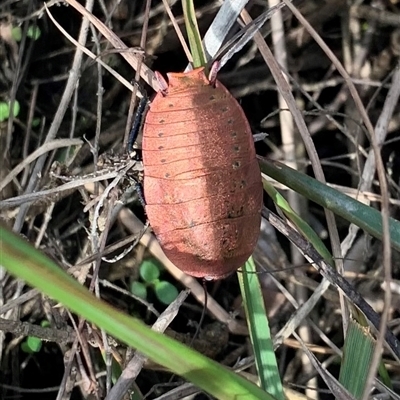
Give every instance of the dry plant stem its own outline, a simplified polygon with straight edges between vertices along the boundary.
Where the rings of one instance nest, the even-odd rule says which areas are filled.
[[[133,166],[137,161],[131,160],[118,174],[108,186],[100,194],[95,208],[93,214],[90,239],[92,240],[92,244],[94,252],[98,255],[97,260],[97,265],[101,260],[101,254],[104,250],[104,247],[99,251],[98,247],[97,236],[98,223],[100,214],[100,209],[104,207],[104,202],[110,195],[111,191],[115,189],[120,181]],[[111,212],[115,202],[115,195],[111,196],[114,201],[111,205],[108,211]],[[93,290],[93,279],[90,285],[89,290]],[[106,224],[108,225],[110,221],[110,218],[106,218]],[[95,186],[95,190],[94,194],[96,194],[96,184]],[[96,265],[96,270],[100,267]],[[94,272],[94,276],[98,275]]]
[[[98,168],[99,145],[101,129],[102,113],[103,93],[104,93],[102,73],[102,69],[101,64],[97,63],[97,100],[96,119],[96,123],[95,134],[92,151],[93,156],[94,174],[97,174]],[[93,25],[90,25],[92,36],[96,50],[97,54],[100,55],[101,51],[100,43]],[[73,123],[70,125],[75,126],[75,118],[73,118]],[[76,90],[76,98],[78,94],[78,90]],[[76,113],[74,113],[74,117],[76,117]],[[71,134],[73,133],[71,130]],[[97,189],[96,192],[97,195]]]
[[[120,260],[119,256],[113,257],[112,260],[106,260],[104,257],[127,245],[132,243],[135,245],[136,240],[137,242],[138,235],[132,234],[106,247],[104,251],[101,254],[102,260],[111,263]],[[74,266],[78,267],[80,266],[94,261],[97,255],[94,255],[87,257]],[[118,207],[117,204],[113,211],[112,219],[114,219],[114,214]]]
[[[343,275],[344,271],[339,237],[336,225],[335,218],[333,213],[325,209],[325,214],[326,216],[333,255],[336,261],[336,267],[339,273]],[[310,148],[312,145],[314,152],[315,150],[314,145],[310,143],[311,139],[308,134],[305,136],[300,128],[300,133],[301,133],[307,149],[316,178],[322,182],[326,182],[323,174],[321,165],[318,157],[315,153],[310,153]],[[343,327],[345,333],[347,330],[349,315],[349,311],[341,292],[339,292],[340,300],[343,322]],[[292,5],[289,1],[285,1],[286,5],[290,4],[292,7]],[[311,155],[316,155],[316,159],[312,159]],[[313,29],[312,27],[309,28]]]
[[[17,336],[34,336],[41,339],[46,341],[55,342],[59,344],[67,344],[73,342],[75,339],[75,332],[68,327],[61,329],[45,328],[38,325],[32,324],[28,322],[13,321],[6,319],[0,318],[0,331],[8,333],[12,333]]]
[[[32,299],[41,293],[36,289],[32,289],[17,298],[12,300],[10,300],[5,304],[0,306],[0,315],[4,314],[15,307],[16,307]]]
[[[104,400],[118,400],[123,398],[130,388],[139,374],[147,358],[141,354],[137,352],[134,357],[130,360],[115,384]],[[190,291],[187,290],[180,293],[178,297],[174,300],[158,318],[156,322],[153,324],[152,329],[161,333],[169,326],[178,313],[181,306],[186,299]]]
[[[278,99],[279,109],[282,110],[279,115],[282,144],[282,149],[284,156],[285,163],[295,169],[299,169],[296,159],[296,147],[301,144],[295,134],[293,119],[290,113],[286,111],[289,107],[282,95],[278,91]],[[278,10],[271,18],[271,22],[272,40],[275,58],[278,64],[284,68],[284,70],[288,70],[287,55],[282,14],[282,10]],[[304,218],[306,206],[305,202],[298,193],[290,190],[288,193],[288,202],[297,214]],[[306,343],[312,343],[312,337],[308,323],[297,323],[295,327],[299,327],[299,334]],[[303,265],[304,259],[301,253],[294,244],[291,243],[291,261],[293,265]],[[306,288],[297,285],[295,286],[297,301],[302,304],[307,302],[308,292]],[[311,390],[306,390],[306,395],[311,399],[315,399],[319,396],[315,388],[317,388],[317,381],[314,377],[308,384]],[[313,368],[308,358],[304,353],[299,353],[305,374],[310,374]],[[278,4],[280,0],[269,0],[268,2],[270,9]],[[303,318],[294,320],[298,322],[305,320]],[[287,77],[284,78],[288,81]]]
[[[59,5],[60,3],[64,3],[64,0],[51,0],[46,3],[43,3],[43,6],[37,10],[33,12],[27,16],[23,18],[15,18],[18,23],[26,22],[24,21],[29,21],[35,18],[42,18],[44,12],[46,8],[47,7],[51,7],[54,5]]]
[[[291,317],[286,323],[284,327],[278,332],[274,338],[274,349],[279,348],[282,343],[288,344],[288,338],[298,326],[309,314],[318,301],[326,292],[329,287],[330,282],[324,277],[321,283],[317,286],[312,288],[313,294],[305,303],[300,306],[297,302],[286,290],[282,284],[271,275],[271,279],[275,282],[276,285],[296,309],[295,313]],[[335,354],[341,355],[341,351],[326,335],[312,319],[308,319],[308,323],[324,342],[332,349],[332,353]]]
[[[297,107],[289,86],[282,74],[280,68],[276,62],[269,48],[260,34],[258,32],[254,37],[261,53],[278,85],[278,89],[287,103],[298,128],[301,134],[311,162],[316,178],[320,181],[326,183],[321,166],[320,161],[313,142],[308,131],[303,118]],[[339,244],[338,236],[333,214],[329,211],[326,210],[327,221],[333,248],[334,250],[334,256],[337,260],[341,260],[340,252],[335,244]],[[250,18],[245,10],[242,12],[242,16],[247,24],[250,22]]]
[[[298,109],[293,96],[290,90],[290,87],[284,78],[277,63],[274,58],[269,48],[260,33],[256,32],[254,39],[276,82],[277,82],[280,93],[287,103],[301,135],[313,168],[316,178],[322,182],[326,182],[317,152],[301,113]],[[324,210],[326,217],[333,253],[339,273],[343,274],[343,265],[340,247],[340,243],[334,215],[330,210]],[[250,23],[251,20],[246,10],[242,10],[242,17],[246,23]],[[289,1],[285,1],[286,5],[292,5]],[[347,313],[344,313],[345,320]]]
[[[356,399],[330,374],[326,368],[323,368],[321,364],[311,351],[309,350],[307,346],[299,336],[294,331],[293,335],[301,344],[303,349],[306,353],[314,367],[325,382],[337,400],[354,400]]]
[[[32,91],[29,102],[30,106],[29,107],[29,111],[26,126],[26,133],[23,148],[23,152],[22,156],[25,160],[28,156],[28,149],[31,137],[33,117],[34,117],[35,110],[37,99],[39,85],[36,82],[33,86]],[[27,169],[26,173],[30,172]],[[25,183],[23,183],[22,186],[25,186]]]
[[[187,45],[181,30],[178,24],[174,15],[173,14],[169,4],[167,0],[162,0],[166,11],[178,37],[182,47],[189,62],[191,63],[193,62],[192,55],[188,46]]]
[[[88,18],[93,25],[105,36],[116,49],[122,50],[120,54],[124,57],[127,62],[131,65],[134,70],[137,70],[138,61],[138,57],[130,51],[126,51],[130,49],[118,38],[118,36],[105,26],[99,19],[94,16],[75,0],[67,0],[65,1],[73,7],[83,15]],[[159,85],[157,80],[154,75],[153,71],[144,64],[142,64],[142,68],[140,70],[140,74],[143,80],[149,84],[155,91],[159,91]]]
[[[275,228],[290,240],[294,242],[313,266],[336,287],[344,293],[351,303],[358,307],[365,315],[375,329],[379,331],[381,324],[381,318],[355,289],[352,285],[323,261],[318,252],[300,234],[274,214],[268,210],[264,208],[262,214]],[[400,344],[398,340],[390,330],[385,330],[385,338],[388,344],[388,347],[392,352],[396,360],[400,361]]]
[[[306,97],[309,102],[314,105],[317,110],[321,112],[316,115],[324,115],[309,123],[309,130],[312,136],[313,135],[320,131],[326,124],[326,120],[327,120],[334,124],[338,130],[339,130],[350,140],[352,139],[355,146],[358,146],[357,149],[360,153],[366,156],[366,152],[349,134],[346,127],[338,122],[332,115],[336,115],[340,117],[346,116],[343,114],[336,111],[341,107],[348,96],[348,91],[343,87],[338,94],[333,102],[323,108],[307,91],[312,91],[319,90],[319,84],[305,85],[299,85],[297,81],[287,71],[283,69],[284,74],[288,76],[290,79],[292,86],[302,93],[302,95]],[[334,86],[338,85],[340,83],[338,78],[334,78],[331,83],[338,82]],[[363,84],[364,80],[358,80],[359,84]],[[382,82],[377,83],[379,88],[382,86]],[[309,111],[306,115],[313,115]],[[344,81],[341,77],[340,81]],[[323,82],[325,85],[327,82]],[[311,87],[315,85],[315,88]]]
[[[79,78],[79,72],[82,61],[83,52],[78,49],[77,48],[68,80],[58,108],[45,140],[45,143],[49,142],[54,139],[58,131],[74,91]],[[33,191],[37,184],[38,179],[46,161],[47,156],[42,155],[37,161],[33,169],[30,180],[25,191],[25,195]],[[27,212],[30,204],[24,204],[21,208],[15,221],[13,230],[16,232],[20,232]],[[89,21],[83,18],[78,41],[84,46],[86,42],[89,25]],[[94,0],[87,0],[86,7],[91,10],[93,6]]]
[[[89,287],[89,290],[95,292],[96,297],[100,298],[100,291],[98,277],[101,261],[101,252],[104,250],[111,222],[109,216],[114,203],[115,203],[115,196],[109,196],[111,197],[108,203],[108,214],[105,220],[105,225],[100,237],[98,237],[98,224],[100,209],[103,205],[104,198],[109,192],[107,191],[105,195],[100,196],[100,200],[96,205],[94,211],[90,210],[92,216],[91,221],[91,228],[89,238],[92,253],[97,255],[93,263],[93,272]],[[103,345],[104,350],[105,348],[105,359],[107,375],[106,378],[106,390],[109,391],[111,387],[111,361],[110,356],[111,352],[108,343],[106,334],[104,330],[101,330]],[[95,187],[94,195],[98,197],[99,189],[99,184],[96,182]]]
[[[77,335],[70,350],[67,354],[64,355],[64,364],[65,368],[62,380],[60,383],[60,386],[57,395],[56,400],[64,400],[65,398],[64,394],[65,394],[67,382],[71,373],[72,366],[75,355],[78,349],[79,341],[78,335]],[[74,332],[78,332],[77,328]]]
[[[15,71],[14,72],[12,85],[9,96],[10,100],[10,110],[13,110],[17,92],[20,81],[20,74],[23,73],[22,68],[23,56],[25,51],[26,39],[27,39],[28,23],[25,23],[23,29],[21,41],[19,44],[18,58],[17,56]],[[9,153],[9,149],[11,144],[13,127],[14,119],[14,115],[15,114],[11,113],[7,122],[7,132],[6,145],[4,149],[0,149],[0,151],[4,150],[3,157],[5,157]],[[28,7],[30,12],[32,7],[32,3],[29,3]]]
[[[99,246],[96,246],[96,248],[91,247],[98,255],[96,260],[90,287],[94,287],[96,297],[100,298],[100,290],[98,273],[99,273],[101,262],[101,253],[105,250],[106,242],[111,225],[112,222],[111,217],[111,213],[117,199],[117,195],[114,189],[110,196],[108,204],[108,212],[106,220],[106,224],[102,233],[100,237],[100,241]],[[110,347],[108,343],[107,336],[106,332],[102,328],[101,330],[102,339],[103,343],[103,347],[105,351],[105,360],[107,373],[106,384],[106,394],[111,390],[112,378],[112,356]],[[93,246],[96,242],[94,240]],[[98,193],[98,187],[96,191]]]
[[[351,7],[350,10],[350,15],[354,16],[354,17],[362,19],[366,19],[370,21],[374,21],[383,25],[398,27],[400,24],[400,17],[397,13],[391,12],[367,5],[358,4]]]
[[[400,97],[400,62],[398,62],[392,79],[392,83],[388,93],[381,113],[375,127],[375,133],[377,145],[381,148],[386,138],[388,132],[389,124]],[[372,183],[375,173],[376,166],[375,157],[373,150],[369,151],[361,179],[359,190],[362,191],[371,190]]]
[[[102,109],[103,90],[102,83],[102,74],[101,65],[97,62],[97,84],[97,99],[96,122],[95,138],[94,139],[93,145],[91,148],[91,152],[93,156],[94,174],[96,175],[98,167],[98,162],[99,140],[100,135],[101,131]],[[98,219],[93,217],[91,224],[91,234],[88,240],[91,240],[92,252],[94,254],[98,254],[97,225]],[[99,41],[94,29],[93,25],[89,25],[93,36],[97,54],[100,55],[101,49]],[[100,183],[96,182],[95,187],[95,191],[94,195],[97,196],[99,192],[99,184]],[[97,279],[97,275],[94,271],[93,276],[91,283]],[[100,257],[97,257],[95,265],[100,265]],[[96,270],[96,267],[93,268]]]
[[[22,171],[31,163],[39,157],[49,152],[59,148],[71,146],[75,146],[82,145],[83,141],[80,139],[56,139],[49,142],[45,143],[32,153],[21,161],[21,163],[16,166],[0,183],[0,192],[14,179],[16,178],[18,174]]]
[[[389,287],[391,279],[391,254],[389,224],[389,211],[388,190],[384,166],[381,156],[379,144],[372,125],[370,121],[356,89],[348,74],[332,51],[328,47],[322,39],[293,5],[287,0],[283,0],[287,6],[306,29],[333,63],[340,73],[345,79],[354,100],[369,134],[376,161],[376,167],[382,195],[382,210],[383,258],[383,267],[386,287]],[[374,357],[369,371],[368,382],[364,390],[363,400],[367,398],[373,381],[371,377],[375,376],[380,359],[390,307],[391,305],[391,294],[390,290],[385,290],[385,305],[381,320],[381,324],[374,353]],[[335,251],[333,256],[337,257]]]
[[[124,78],[114,70],[111,68],[93,53],[85,47],[78,42],[64,30],[60,24],[56,21],[47,7],[46,6],[46,11],[49,17],[54,24],[67,39],[88,56],[94,60],[98,63],[105,69],[120,82],[131,91],[133,90],[133,85],[131,84]],[[142,96],[141,92],[139,97]],[[40,80],[36,82],[41,82]]]
[[[151,10],[150,11],[149,18],[153,18],[156,16],[165,12],[165,5],[162,3],[158,4],[154,4]],[[135,19],[135,23],[138,25],[143,24],[144,18],[145,18],[144,13],[141,15],[139,14]],[[178,1],[179,0],[168,0],[169,7],[173,7]]]
[[[388,93],[381,113],[375,127],[375,133],[377,142],[380,148],[383,144],[388,132],[389,123],[391,119],[400,96],[400,63],[398,62],[393,76],[391,85]],[[362,174],[358,190],[362,193],[371,190],[372,183],[375,173],[375,155],[373,149],[371,149],[368,154]],[[349,228],[349,232],[342,244],[343,254],[346,256],[351,247],[359,228],[353,224]]]
[[[87,368],[89,371],[90,380],[92,383],[96,382],[95,374],[89,350],[89,344],[87,338],[82,335],[83,328],[85,324],[87,324],[86,320],[82,318],[79,319],[79,326],[77,326],[75,321],[71,313],[67,310],[70,319],[73,327],[77,335],[77,339],[80,344],[80,351],[75,353],[77,364],[82,364],[81,360],[81,356],[83,355]],[[82,375],[86,374],[86,369],[82,365],[81,372],[82,370]],[[100,400],[98,391],[95,391],[94,396],[99,400]],[[73,357],[71,360],[73,361]]]
[[[135,85],[132,92],[130,102],[125,132],[123,143],[123,147],[124,151],[129,151],[130,153],[131,149],[127,149],[129,138],[133,123],[134,108],[136,103],[136,100],[138,89],[137,85]],[[147,34],[148,28],[149,15],[151,7],[151,0],[147,0],[144,15],[145,16],[143,24],[141,37],[140,44],[141,49],[144,50],[146,49]],[[138,58],[138,63],[134,78],[137,83],[140,79],[140,72],[143,62],[144,54]]]
[[[59,195],[63,192],[65,192],[72,189],[76,189],[89,183],[115,178],[118,174],[117,170],[99,176],[80,179],[75,180],[62,185],[56,188],[52,189],[44,190],[37,192],[32,193],[19,196],[6,200],[0,201],[0,210],[5,209],[23,204],[48,196]]]
[[[382,196],[382,207],[383,231],[385,234],[383,238],[383,262],[385,285],[386,289],[384,299],[385,297],[384,309],[382,313],[382,324],[387,321],[390,312],[391,304],[391,290],[389,289],[391,281],[391,258],[390,237],[388,230],[389,205],[388,194],[386,185],[385,172],[380,170],[381,166],[383,170],[383,164],[379,153],[376,161],[372,160],[376,157],[376,147],[381,148],[387,133],[389,123],[400,96],[400,63],[398,63],[393,78],[392,84],[385,102],[383,110],[379,118],[375,128],[376,136],[373,147],[374,152],[368,158],[364,169],[365,177],[363,172],[362,180],[372,180],[374,174],[371,170],[375,170],[375,162],[377,163],[376,168],[378,173]],[[373,362],[369,370],[368,381],[363,396],[363,400],[368,399],[370,390],[372,387],[374,378],[380,362],[383,343],[385,326],[383,326],[378,337],[377,344],[374,351],[374,357]],[[381,175],[382,171],[384,175],[383,178],[386,186],[382,187]]]
[[[121,288],[120,287],[113,284],[108,281],[103,279],[99,279],[99,283],[104,287],[109,288],[131,299],[140,303],[144,306],[146,307],[148,312],[154,314],[154,316],[158,318],[160,314],[151,304],[140,298],[134,295],[129,291]],[[92,278],[90,274],[86,275],[90,278]]]
[[[298,302],[292,303],[295,306],[296,310],[291,316],[284,326],[277,334],[274,339],[274,349],[278,348],[295,330],[299,326],[300,326],[307,317],[322,296],[329,287],[330,283],[325,277],[322,282],[318,286],[311,296],[300,306]],[[305,343],[312,343],[312,338],[309,334],[310,341]],[[307,371],[308,374],[312,371]]]
[[[355,78],[361,78],[361,69],[366,59],[371,42],[371,34],[364,33],[364,37],[370,40],[362,40],[361,27],[360,21],[351,16],[346,19],[348,26],[346,30],[348,35],[347,39],[348,47],[348,51],[344,53],[346,70]],[[361,173],[363,162],[357,150],[358,145],[365,143],[365,134],[361,128],[359,114],[356,106],[353,100],[348,97],[346,104],[345,113],[347,116],[347,124],[350,135],[348,143],[349,152],[355,154],[355,158],[351,162],[352,169]],[[364,86],[360,86],[360,97],[366,98],[368,89]],[[357,186],[359,175],[353,176],[353,186]],[[371,24],[366,32],[371,31]],[[350,48],[351,43],[353,44],[352,52]],[[347,253],[343,253],[344,258]]]
[[[44,219],[39,231],[39,232],[35,241],[35,247],[38,249],[43,238],[48,227],[48,225],[51,219],[53,210],[54,210],[55,204],[53,201],[50,206],[47,209],[44,215]]]

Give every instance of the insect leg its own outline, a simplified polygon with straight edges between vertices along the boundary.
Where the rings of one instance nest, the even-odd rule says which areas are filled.
[[[147,109],[148,104],[148,100],[146,96],[143,96],[140,100],[135,116],[131,131],[130,132],[128,141],[128,145],[127,150],[129,154],[134,153],[132,158],[134,158],[138,160],[141,159],[141,152],[134,148],[135,143],[141,130],[144,121],[144,117]]]
[[[146,205],[144,197],[143,187],[141,183],[137,181],[135,181],[134,185],[134,189],[136,192],[138,196],[138,199],[143,208],[145,209],[145,205]]]

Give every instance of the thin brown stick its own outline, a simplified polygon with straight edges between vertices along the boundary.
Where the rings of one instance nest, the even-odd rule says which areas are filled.
[[[11,333],[17,336],[33,336],[45,341],[55,342],[63,345],[67,344],[72,343],[75,338],[75,333],[72,329],[68,327],[61,329],[47,328],[27,322],[16,321],[0,318],[0,331],[7,333]]]
[[[67,2],[89,20],[110,42],[114,47],[114,48],[122,50],[120,54],[124,57],[127,62],[131,65],[134,70],[138,70],[138,59],[136,55],[131,52],[125,50],[128,50],[128,48],[117,35],[108,28],[98,19],[89,12],[81,5],[75,0],[66,0]],[[143,63],[140,71],[140,75],[144,81],[148,83],[155,91],[159,91],[159,85],[157,80],[152,70]]]
[[[384,271],[385,282],[388,288],[391,281],[391,253],[389,223],[389,210],[388,189],[385,170],[380,152],[380,147],[378,142],[371,122],[368,116],[355,86],[351,80],[349,75],[335,55],[302,15],[291,2],[287,0],[283,0],[300,22],[307,30],[333,63],[339,72],[344,78],[369,134],[376,161],[376,166],[382,197],[382,207],[381,211],[382,217],[382,238],[383,248],[382,263]],[[385,336],[386,327],[389,315],[391,303],[391,290],[385,290],[385,304],[380,323],[379,332],[372,362],[369,371],[367,383],[362,399],[365,400],[368,398],[370,389],[373,383],[372,377],[376,375]]]
[[[31,163],[42,155],[59,148],[71,146],[75,146],[82,145],[84,142],[80,139],[56,139],[49,142],[45,143],[32,153],[21,161],[21,163],[16,166],[0,183],[0,192],[21,172]]]

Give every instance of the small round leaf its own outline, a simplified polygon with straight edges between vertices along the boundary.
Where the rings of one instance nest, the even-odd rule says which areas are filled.
[[[41,122],[41,119],[39,118],[33,118],[32,123],[32,127],[35,128],[39,126]]]
[[[32,353],[38,352],[41,350],[42,344],[42,340],[36,337],[32,336],[28,336],[26,340],[26,343],[28,347]]]
[[[155,261],[153,259],[149,259],[143,261],[140,267],[140,271],[139,272],[141,277],[144,281],[148,283],[153,282],[159,278],[160,272],[159,268]]]
[[[4,102],[0,102],[0,122],[2,122],[8,119],[10,111],[9,106],[8,104]]]
[[[32,39],[35,40],[39,39],[39,38],[41,35],[41,31],[39,27],[35,26],[29,26],[27,32],[27,36]]]
[[[142,283],[137,281],[133,281],[135,282],[132,282],[130,288],[130,292],[134,295],[140,298],[145,300],[147,297],[147,290],[146,286]]]
[[[20,111],[20,105],[18,101],[16,100],[14,100],[13,109],[13,116],[16,117],[17,117]]]
[[[157,297],[159,301],[166,305],[170,304],[176,299],[178,295],[178,291],[175,286],[170,283],[166,281],[160,281],[155,285],[154,289]]]
[[[32,354],[33,352],[30,348],[26,341],[25,341],[21,343],[21,350],[25,353]]]
[[[13,39],[18,42],[21,41],[22,37],[22,32],[21,27],[17,26],[12,28],[12,33],[11,31],[12,37]]]
[[[45,328],[47,327],[51,327],[51,325],[49,321],[47,320],[42,320],[40,325]]]

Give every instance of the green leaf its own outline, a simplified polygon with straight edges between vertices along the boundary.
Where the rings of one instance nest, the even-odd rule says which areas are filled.
[[[0,102],[0,122],[2,122],[6,120],[10,117],[10,102]],[[14,117],[18,116],[18,115],[20,111],[20,105],[18,101],[16,100],[15,99],[13,106],[13,113]]]
[[[0,102],[0,122],[2,122],[8,119],[9,117],[10,111],[9,106],[8,104],[4,102]]]
[[[20,105],[18,101],[16,100],[14,100],[13,109],[13,116],[16,117],[19,115],[20,109]]]
[[[277,362],[273,348],[273,344],[261,289],[257,273],[253,259],[250,257],[241,271],[237,273],[241,290],[250,336],[253,347],[256,366],[261,385],[267,391],[280,400],[285,399]]]
[[[34,128],[39,126],[41,121],[41,119],[39,118],[33,118],[32,123],[32,127]]]
[[[240,399],[252,400],[259,399],[268,400],[274,398],[257,386],[241,376],[173,339],[158,333],[145,326],[142,322],[123,313],[96,297],[48,258],[19,236],[13,233],[0,223],[0,264],[5,267],[8,271],[55,300],[63,304],[71,310],[107,332],[115,338],[136,349],[154,361],[186,379],[218,399]]]
[[[34,353],[30,348],[26,341],[25,341],[23,342],[22,342],[20,346],[21,346],[21,350],[25,353],[29,354],[33,354]]]
[[[22,31],[21,27],[17,26],[18,27],[13,27],[12,30],[11,34],[13,39],[18,42],[21,41],[22,37]]]
[[[286,200],[275,188],[270,182],[263,178],[263,185],[264,189],[268,194],[274,202],[282,211],[285,215],[297,228],[303,235],[314,247],[323,258],[329,265],[334,266],[333,258],[329,251],[326,247],[322,241],[312,228],[295,212]]]
[[[320,182],[315,179],[297,171],[278,162],[272,162],[268,160],[259,158],[260,167],[262,172],[267,175],[297,192],[305,197],[330,210],[348,221],[353,223],[380,240],[382,239],[382,218],[379,211],[360,202]],[[389,218],[389,227],[392,247],[400,252],[400,222],[392,218]]]
[[[185,22],[186,29],[189,41],[191,51],[193,59],[193,67],[195,68],[205,66],[207,62],[201,38],[198,27],[195,11],[193,3],[193,0],[182,0],[182,4]]]
[[[40,351],[42,346],[42,340],[36,337],[32,336],[28,336],[26,340],[21,344],[21,348],[24,352],[29,353],[36,353]]]
[[[360,399],[362,397],[367,380],[368,373],[374,352],[375,342],[369,331],[369,328],[363,327],[355,321],[351,320],[349,325],[343,350],[343,355],[340,372],[339,381],[356,399]]]
[[[140,266],[140,268],[139,273],[141,277],[145,282],[149,283],[153,282],[158,279],[160,275],[160,271],[158,266],[154,259],[147,259],[149,260],[144,260]]]
[[[130,292],[136,296],[140,298],[145,300],[147,297],[147,287],[142,283],[137,281],[133,281],[131,284],[130,288]]]
[[[168,305],[172,303],[177,297],[179,293],[175,286],[170,283],[166,281],[159,281],[154,287],[155,293],[159,301],[166,305]]]
[[[43,328],[49,327],[51,326],[50,322],[47,320],[42,320],[40,325],[42,326],[40,327],[45,327]]]
[[[29,26],[27,32],[27,37],[31,38],[31,39],[35,40],[39,39],[41,35],[41,31],[39,27],[37,26]]]

